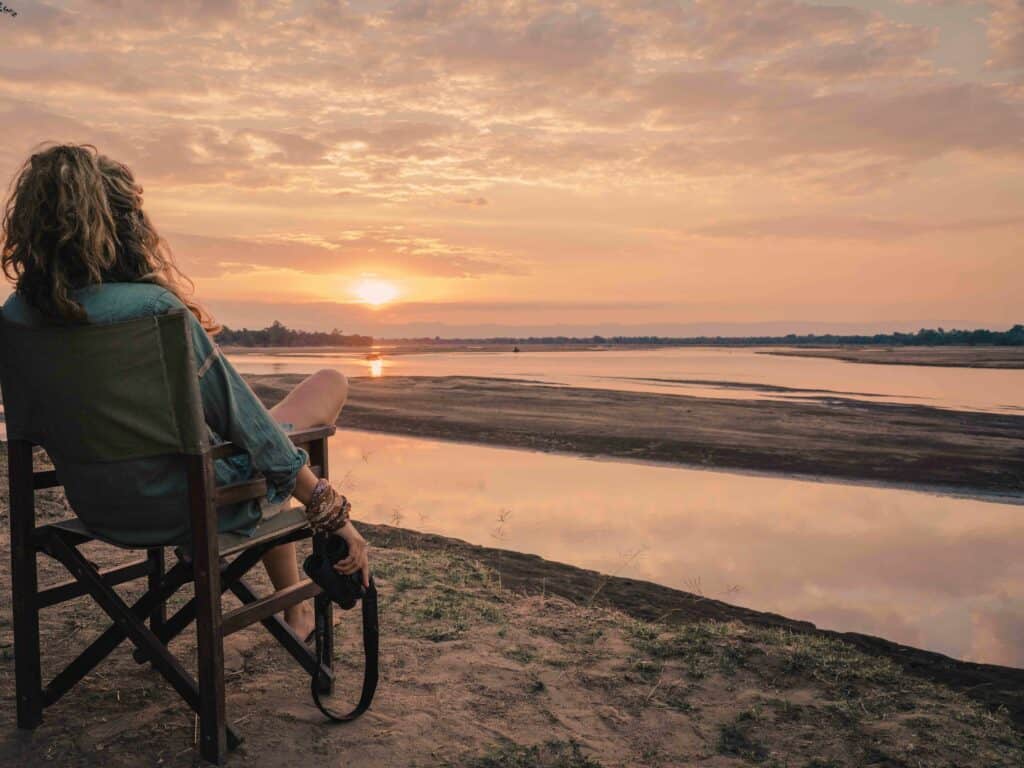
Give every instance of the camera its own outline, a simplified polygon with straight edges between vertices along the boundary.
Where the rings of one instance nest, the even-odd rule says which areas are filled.
[[[303,570],[330,598],[344,610],[350,610],[366,594],[362,582],[362,575],[358,571],[348,575],[342,574],[334,569],[334,564],[348,556],[348,544],[341,536],[332,533],[327,535],[326,544],[322,554],[315,551],[303,561]]]

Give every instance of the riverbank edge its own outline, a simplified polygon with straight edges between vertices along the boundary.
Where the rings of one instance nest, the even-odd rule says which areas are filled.
[[[856,364],[896,365],[945,368],[966,368],[992,370],[1024,370],[1024,348],[1006,346],[972,347],[896,347],[832,346],[782,349],[758,349],[758,354],[792,357],[827,359]]]
[[[460,376],[412,377],[353,377],[340,424],[345,428],[482,445],[621,460],[638,460],[721,471],[749,471],[772,476],[799,477],[982,496],[989,500],[1024,499],[1024,415],[947,410],[919,405],[891,404],[832,398],[828,401],[742,400],[560,386],[512,379]],[[247,374],[243,376],[268,408],[306,377],[300,374]]]
[[[477,545],[455,538],[386,525],[362,523],[358,525],[373,547],[444,551],[478,561],[498,572],[504,587],[531,595],[555,594],[578,604],[614,608],[636,619],[678,625],[702,620],[737,621],[761,627],[773,627],[842,641],[870,655],[892,660],[907,674],[944,685],[994,710],[1005,708],[1016,729],[1024,734],[1024,669],[957,660],[939,653],[904,645],[871,635],[822,629],[810,622],[746,608],[651,582],[612,575],[546,559],[532,554]]]

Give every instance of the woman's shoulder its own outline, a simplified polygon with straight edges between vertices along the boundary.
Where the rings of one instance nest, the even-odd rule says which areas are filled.
[[[152,301],[169,292],[166,288],[158,284],[150,282],[104,282],[89,285],[74,289],[73,293],[78,300],[115,299],[122,300]]]
[[[22,324],[30,324],[35,318],[31,307],[17,291],[13,291],[4,302],[1,310],[5,318],[12,322]]]
[[[160,314],[172,308],[176,308],[180,303],[170,291],[158,284],[145,282],[132,282],[116,283],[112,282],[92,285],[77,289],[74,293],[74,298],[81,303],[92,323],[114,322],[152,314]]]
[[[183,302],[173,292],[158,284],[145,282],[108,282],[72,289],[72,296],[83,308],[90,323],[101,324],[130,320],[149,315],[162,314],[170,310],[186,308]],[[15,290],[5,301],[2,309],[4,317],[12,322],[28,325],[46,324],[44,318]]]

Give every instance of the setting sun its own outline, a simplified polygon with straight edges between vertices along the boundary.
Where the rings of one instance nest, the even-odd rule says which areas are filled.
[[[352,291],[359,301],[374,306],[379,306],[395,299],[399,293],[398,289],[394,284],[387,281],[374,278],[363,278],[354,285]]]

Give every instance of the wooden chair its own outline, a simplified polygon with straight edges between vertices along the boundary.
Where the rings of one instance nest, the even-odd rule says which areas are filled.
[[[40,724],[44,708],[53,705],[127,637],[136,647],[135,660],[149,662],[199,715],[201,756],[218,765],[241,740],[226,722],[222,639],[259,621],[311,676],[321,658],[330,659],[333,640],[331,601],[309,580],[259,598],[242,578],[271,547],[313,536],[313,548],[324,548],[324,539],[311,533],[300,508],[286,509],[261,523],[253,537],[217,533],[217,506],[266,495],[264,479],[215,488],[214,459],[243,452],[231,444],[208,445],[190,339],[183,310],[121,323],[67,328],[28,328],[0,320],[0,370],[8,433],[13,615],[18,727],[31,730]],[[59,468],[68,461],[122,461],[157,455],[179,455],[187,476],[188,498],[182,502],[190,521],[191,541],[124,545],[106,538],[107,543],[146,550],[146,557],[100,571],[78,551],[78,545],[97,538],[78,518],[36,527],[33,491],[61,485]],[[45,686],[41,683],[39,610],[89,594],[114,622]],[[276,613],[313,596],[318,620],[315,653]],[[314,473],[328,476],[327,438],[335,432],[333,424],[291,433],[292,442],[307,449]],[[196,620],[198,681],[172,655],[166,645]],[[39,551],[60,561],[74,578],[42,589],[37,584],[36,557]],[[148,590],[129,606],[114,589],[117,584],[145,577]],[[195,596],[173,615],[167,616],[166,599],[191,581]],[[57,470],[33,471],[33,444],[47,448]],[[243,606],[223,614],[220,596],[230,589]],[[324,692],[330,692],[333,677],[329,661],[321,666]],[[176,563],[165,568],[165,550],[176,542]]]

